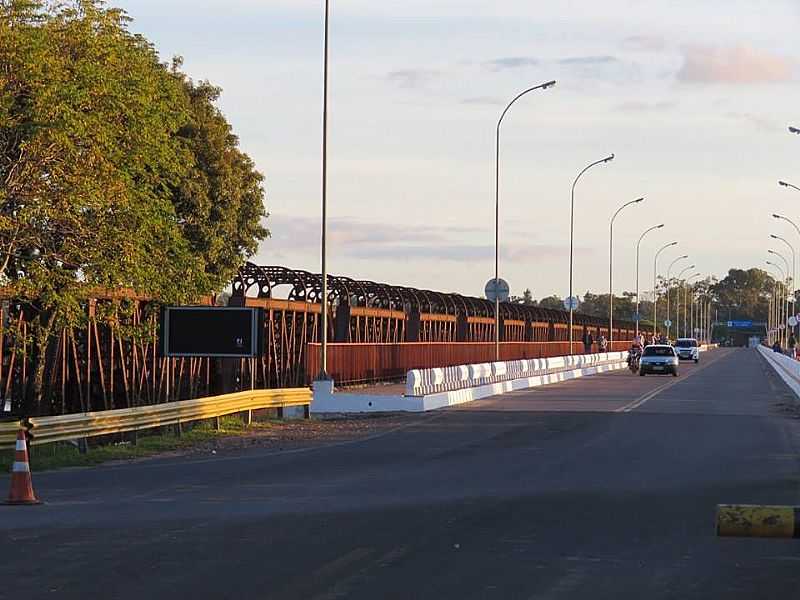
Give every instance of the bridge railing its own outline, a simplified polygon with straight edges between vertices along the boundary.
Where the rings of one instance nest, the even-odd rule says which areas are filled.
[[[353,384],[392,380],[403,380],[410,370],[493,362],[495,358],[495,344],[490,342],[409,342],[393,344],[337,343],[328,345],[328,373],[337,384]],[[569,342],[505,342],[500,344],[500,361],[506,361],[555,357],[569,355]],[[310,343],[307,347],[305,369],[309,382],[320,372],[320,343]],[[622,341],[613,343],[612,351],[624,351],[630,346],[630,342]],[[579,340],[573,343],[573,354],[583,354],[584,346]]]

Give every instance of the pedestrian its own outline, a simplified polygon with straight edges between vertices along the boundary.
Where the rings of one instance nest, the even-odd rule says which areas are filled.
[[[592,348],[594,341],[594,339],[590,331],[587,329],[584,334],[583,341],[585,354],[589,354],[592,352]]]
[[[793,333],[791,333],[788,339],[787,343],[789,351],[789,355],[794,359],[796,359],[796,339]]]
[[[607,352],[607,341],[604,335],[601,334],[598,339],[598,348],[600,353],[604,353]]]
[[[779,340],[776,340],[773,345],[772,348],[773,352],[778,353],[782,353],[782,348],[780,344]]]

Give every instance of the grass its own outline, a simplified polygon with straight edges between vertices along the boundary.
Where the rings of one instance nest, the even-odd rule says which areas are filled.
[[[136,459],[187,448],[202,443],[243,432],[246,428],[242,420],[236,416],[220,417],[220,430],[215,430],[211,421],[198,422],[189,427],[179,436],[173,432],[159,433],[154,430],[150,432],[140,432],[136,445],[130,442],[116,443],[90,446],[86,453],[82,453],[72,444],[61,442],[30,448],[31,470],[35,472],[68,467],[90,466],[112,461]],[[14,449],[0,450],[0,473],[9,473],[14,457]],[[255,422],[252,426],[265,426]]]

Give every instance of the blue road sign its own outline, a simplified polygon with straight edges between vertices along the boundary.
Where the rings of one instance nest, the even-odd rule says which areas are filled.
[[[746,321],[735,320],[733,321],[728,321],[727,324],[728,328],[749,328],[753,327],[753,321],[750,320]]]

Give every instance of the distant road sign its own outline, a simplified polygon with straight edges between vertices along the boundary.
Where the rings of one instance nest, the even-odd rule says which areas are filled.
[[[794,316],[790,316],[788,320],[788,323],[790,327],[794,327],[797,326],[798,322],[798,319]]]
[[[485,295],[488,300],[492,302],[496,300],[503,302],[507,301],[509,297],[509,283],[502,279],[497,280],[493,278],[487,282],[485,289]]]
[[[664,326],[667,327],[671,327],[672,323],[672,321],[668,319],[664,321]]]
[[[753,327],[753,320],[733,320],[727,322],[728,328],[749,328]]]
[[[574,296],[570,296],[572,297],[565,298],[563,303],[565,310],[577,310],[579,303],[579,299]]]

